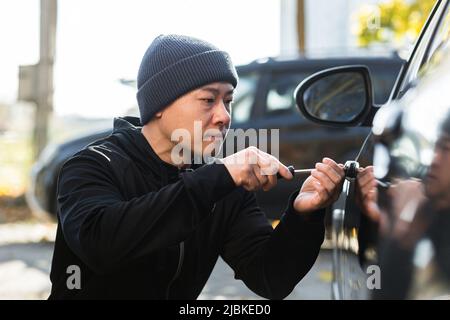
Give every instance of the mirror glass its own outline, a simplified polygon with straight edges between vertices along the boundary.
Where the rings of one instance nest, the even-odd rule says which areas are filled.
[[[309,115],[320,120],[344,123],[350,122],[356,119],[365,109],[367,102],[367,98],[364,78],[362,74],[357,72],[344,72],[342,73],[332,74],[328,76],[318,79],[305,90],[302,98],[305,108]]]

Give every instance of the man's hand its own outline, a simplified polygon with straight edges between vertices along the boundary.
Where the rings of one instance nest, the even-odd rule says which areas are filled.
[[[255,191],[262,188],[265,192],[266,191],[274,187],[277,183],[277,172],[284,178],[288,180],[292,179],[293,177],[288,168],[276,159],[275,157],[260,150],[255,147],[250,147],[225,158],[220,161],[225,165],[236,185],[244,187],[247,191]]]
[[[361,209],[371,220],[375,222],[379,222],[381,214],[380,210],[377,203],[378,199],[378,195],[377,184],[376,180],[374,176],[373,166],[369,166],[365,168],[360,168],[357,177],[357,186],[356,199],[357,203]]]
[[[328,158],[324,158],[322,163],[317,163],[314,170],[312,171],[310,175],[303,184],[300,191],[293,204],[295,210],[300,213],[305,213],[314,211],[326,207],[337,200],[341,191],[345,173],[343,167],[339,165],[333,160]]]

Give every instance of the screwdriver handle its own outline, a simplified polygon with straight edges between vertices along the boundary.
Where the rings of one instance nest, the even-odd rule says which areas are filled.
[[[293,176],[295,175],[295,170],[294,166],[291,165],[287,167],[289,171],[290,171]],[[281,173],[277,173],[277,179],[283,179],[283,177],[279,174]]]

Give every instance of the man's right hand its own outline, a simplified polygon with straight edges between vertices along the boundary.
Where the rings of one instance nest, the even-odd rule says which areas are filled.
[[[287,180],[291,180],[293,176],[285,165],[273,156],[260,150],[255,147],[250,147],[229,156],[221,160],[226,167],[237,186],[241,186],[250,191],[255,191],[262,188],[265,191],[269,190],[275,186],[277,182],[277,173]]]

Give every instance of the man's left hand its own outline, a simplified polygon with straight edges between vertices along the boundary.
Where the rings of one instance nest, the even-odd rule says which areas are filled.
[[[316,163],[315,169],[312,171],[310,176],[304,182],[298,195],[294,201],[293,205],[295,210],[300,213],[306,213],[315,211],[326,207],[337,200],[341,191],[345,173],[342,165],[338,165],[336,162],[329,158],[324,158],[322,163]]]
[[[357,178],[356,201],[360,208],[363,212],[367,216],[374,222],[379,222],[381,214],[380,210],[378,206],[378,196],[377,183],[374,174],[374,170],[373,166],[369,166],[365,168],[359,168]]]

